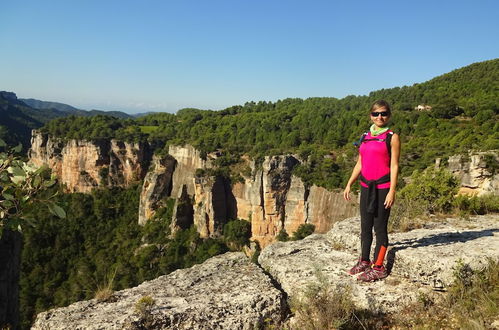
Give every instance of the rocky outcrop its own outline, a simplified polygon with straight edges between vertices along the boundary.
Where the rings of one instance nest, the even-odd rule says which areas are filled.
[[[355,203],[345,203],[340,192],[332,192],[316,186],[308,187],[300,179],[292,174],[292,170],[300,161],[293,155],[265,157],[262,164],[257,166],[254,161],[246,160],[246,164],[251,173],[241,174],[244,180],[232,184],[224,177],[210,171],[213,167],[213,162],[219,155],[210,153],[203,161],[200,153],[190,146],[170,146],[170,156],[176,164],[167,169],[164,165],[158,165],[159,159],[154,159],[155,169],[146,176],[140,201],[139,223],[144,224],[154,213],[162,198],[169,196],[179,199],[184,190],[184,201],[176,206],[171,228],[173,233],[185,224],[194,223],[201,237],[217,237],[222,233],[223,225],[232,219],[244,219],[251,222],[253,240],[258,240],[261,246],[265,246],[273,242],[279,231],[283,229],[290,234],[294,233],[301,224],[310,223],[316,225],[316,232],[327,232],[334,222],[359,213]],[[192,199],[193,212],[192,219],[188,219],[191,213],[186,211],[186,195]],[[160,179],[165,181],[159,184],[155,183]]]
[[[415,302],[420,292],[432,292],[436,290],[445,290],[452,282],[459,262],[475,269],[486,264],[489,257],[499,258],[499,215],[477,217],[467,221],[452,219],[439,223],[430,223],[424,228],[405,233],[389,234],[390,246],[387,256],[387,268],[391,271],[390,276],[383,281],[372,283],[359,283],[356,278],[347,274],[347,270],[354,264],[360,253],[360,219],[356,217],[336,223],[327,234],[313,234],[300,241],[288,242],[278,242],[264,249],[259,256],[259,262],[279,283],[288,295],[299,299],[308,285],[318,282],[319,276],[332,286],[350,287],[355,301],[359,308],[365,308],[372,311],[393,312],[401,310],[405,305]]]
[[[279,232],[283,228],[286,211],[286,199],[291,183],[292,170],[299,162],[294,156],[274,156],[265,158],[262,165],[257,169],[253,161],[251,165],[254,175],[250,178],[246,178],[244,183],[235,184],[233,191],[235,199],[237,203],[237,218],[244,219],[251,221],[251,226],[253,239],[257,240],[264,246],[273,241],[273,239]]]
[[[232,219],[236,219],[236,204],[229,181],[225,178],[221,176],[197,176],[195,179],[195,184],[194,203],[195,207],[194,212],[194,223],[201,237],[212,237],[222,235],[223,225]]]
[[[330,230],[335,223],[342,220],[359,214],[359,205],[355,202],[346,202],[343,197],[343,192],[340,190],[334,191],[330,191],[324,188],[316,186],[312,186],[308,195],[308,217],[311,223],[315,225],[316,231],[318,233],[324,233]],[[358,197],[354,194],[352,194],[352,200],[356,201]]]
[[[457,155],[449,157],[448,164],[448,169],[460,180],[461,184],[460,194],[461,193],[481,196],[481,195],[493,193],[497,194],[499,191],[499,169],[497,165],[499,162],[499,155],[497,151],[489,151],[487,152],[471,152],[467,155]],[[437,165],[439,162],[437,159]]]
[[[185,230],[189,228],[193,223],[193,218],[194,210],[190,196],[187,193],[187,187],[185,184],[182,188],[182,193],[176,201],[173,211],[173,218],[170,227],[170,232],[173,234],[180,230]]]
[[[32,329],[139,329],[146,321],[149,329],[261,329],[264,324],[278,324],[282,320],[286,310],[285,296],[280,290],[274,287],[270,278],[256,265],[252,263],[241,253],[228,253],[210,259],[202,264],[194,266],[188,269],[178,270],[170,274],[142,284],[134,288],[115,292],[108,301],[100,302],[95,299],[76,303],[66,307],[52,310],[39,314]],[[149,297],[150,307],[145,314],[138,311],[137,304],[142,297]]]
[[[188,223],[195,223],[201,237],[215,237],[220,235],[224,224],[235,218],[251,221],[253,239],[259,241],[262,246],[266,246],[275,240],[275,236],[283,229],[290,235],[296,231],[301,224],[310,223],[315,225],[317,233],[327,232],[335,221],[357,214],[358,208],[352,203],[345,202],[340,193],[330,191],[316,186],[308,187],[300,179],[292,174],[293,168],[300,163],[297,157],[290,155],[265,157],[262,164],[256,165],[254,161],[246,159],[247,165],[251,173],[241,174],[243,178],[242,182],[231,183],[228,179],[215,173],[213,163],[221,155],[214,153],[205,155],[191,146],[169,146],[168,156],[152,156],[147,145],[138,143],[127,143],[114,140],[108,141],[82,141],[72,140],[65,142],[34,131],[30,153],[30,160],[37,165],[47,164],[65,185],[69,192],[89,192],[94,188],[108,186],[126,186],[133,182],[144,179],[139,205],[139,224],[143,225],[154,216],[156,210],[162,206],[166,197],[178,199],[184,190],[192,201],[193,213],[187,212],[183,203],[172,222],[173,231]],[[152,165],[150,171],[146,173],[152,158]]]
[[[235,183],[232,190],[237,204],[237,217],[252,222],[252,238],[259,241],[261,245],[265,246],[275,241],[275,236],[283,229],[289,234],[294,233],[300,225],[307,223],[314,224],[317,233],[326,233],[336,221],[358,214],[358,207],[353,203],[345,202],[340,192],[333,192],[317,186],[307,187],[300,178],[292,175],[293,167],[299,164],[299,160],[293,156],[278,156],[266,157],[258,170],[252,161],[251,165],[252,173],[256,173],[251,177],[246,177],[243,183]]]
[[[205,169],[212,168],[212,161],[216,158],[216,154],[208,154],[205,160],[201,156],[201,152],[190,145],[178,146],[170,145],[168,153],[177,161],[177,165],[173,175],[173,183],[171,195],[176,198],[176,197],[180,196],[182,190],[182,186],[186,185],[188,195],[193,196],[194,194],[194,188],[196,169]]]
[[[154,216],[156,210],[160,207],[160,203],[163,198],[171,195],[172,187],[172,178],[177,161],[172,157],[168,155],[163,157],[155,156],[153,157],[152,166],[152,170],[148,172],[144,179],[142,190],[140,195],[139,210],[139,218],[138,223],[143,226],[146,222],[146,221]]]
[[[135,287],[117,292],[107,301],[89,300],[41,313],[37,317],[33,329],[105,329],[140,328],[147,321],[148,328],[157,329],[167,328],[178,329],[254,329],[269,326],[293,328],[293,318],[289,319],[287,301],[303,300],[308,287],[315,285],[349,288],[356,307],[374,312],[399,313],[422,296],[442,298],[443,293],[453,281],[456,272],[464,276],[469,268],[476,269],[485,265],[489,258],[499,258],[499,215],[477,216],[469,220],[452,219],[426,224],[425,228],[403,233],[390,234],[390,247],[386,264],[391,273],[386,279],[372,283],[362,283],[346,273],[360,254],[359,231],[359,217],[354,217],[336,223],[328,233],[311,235],[300,241],[278,242],[263,249],[258,260],[265,271],[249,261],[242,253],[229,253],[214,257],[201,264],[163,276]],[[137,304],[142,297],[149,297],[150,307],[145,315],[137,310]]]
[[[49,166],[69,192],[88,192],[99,186],[126,186],[133,182],[137,182],[145,176],[150,160],[150,155],[147,145],[140,143],[129,143],[113,140],[92,141],[72,140],[66,142],[52,138],[37,131],[33,131],[29,156],[31,162],[38,166],[45,164]]]

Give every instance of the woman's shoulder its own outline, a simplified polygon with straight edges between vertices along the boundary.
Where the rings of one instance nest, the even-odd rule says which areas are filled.
[[[399,137],[399,134],[394,131],[390,129],[387,131],[387,134],[393,135],[391,136],[394,137],[396,136]]]

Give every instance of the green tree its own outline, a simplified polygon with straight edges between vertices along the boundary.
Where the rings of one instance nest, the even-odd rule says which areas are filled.
[[[315,230],[315,226],[312,224],[301,224],[298,228],[296,232],[293,233],[293,240],[300,240],[312,234]]]
[[[226,241],[228,246],[234,249],[239,250],[244,246],[249,244],[249,240],[251,236],[251,223],[245,220],[236,219],[231,221],[224,225],[223,231],[223,235]]]

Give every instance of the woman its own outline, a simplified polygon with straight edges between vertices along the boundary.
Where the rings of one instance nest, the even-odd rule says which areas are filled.
[[[361,192],[360,197],[361,231],[361,256],[358,261],[349,271],[350,275],[360,274],[357,279],[369,282],[385,278],[388,274],[383,264],[388,244],[388,238],[387,227],[390,210],[394,203],[399,167],[400,143],[399,136],[391,131],[387,125],[391,115],[390,105],[385,100],[378,100],[372,105],[370,111],[370,118],[373,123],[369,132],[364,134],[360,141],[359,152],[359,157],[344,191],[344,198],[349,202],[351,186],[360,175]],[[373,227],[376,235],[376,242],[373,263],[370,258],[370,252],[373,239]]]

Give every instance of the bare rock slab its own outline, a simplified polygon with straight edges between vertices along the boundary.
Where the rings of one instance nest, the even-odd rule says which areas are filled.
[[[468,221],[453,219],[409,232],[389,235],[391,249],[388,254],[389,267],[391,271],[390,276],[384,280],[372,283],[360,283],[355,277],[347,274],[348,269],[353,266],[360,253],[360,219],[356,217],[339,222],[326,234],[314,234],[300,241],[286,242],[279,242],[265,248],[260,254],[259,262],[281,285],[283,290],[292,298],[301,296],[308,285],[318,282],[318,277],[325,279],[331,286],[349,286],[358,308],[365,308],[375,312],[395,312],[401,310],[405,305],[415,302],[421,292],[427,292],[436,289],[444,289],[451,284],[458,262],[468,265],[472,268],[480,267],[486,263],[488,258],[499,258],[499,215],[478,216]]]
[[[452,283],[458,262],[474,269],[484,266],[489,258],[499,258],[499,215],[485,215],[473,217],[468,220],[453,218],[427,223],[424,228],[418,229],[403,233],[389,234],[389,250],[387,254],[388,265],[393,274],[439,289],[444,289]],[[328,240],[338,245],[343,245],[345,249],[356,255],[360,255],[360,219],[356,217],[341,221],[327,235]]]
[[[278,324],[284,316],[286,305],[284,294],[272,284],[271,279],[256,265],[250,262],[244,254],[239,252],[225,254],[211,258],[202,264],[196,265],[188,269],[179,270],[151,281],[145,282],[137,287],[116,292],[107,302],[99,302],[95,299],[75,303],[67,307],[50,310],[39,314],[32,329],[113,329],[134,328],[134,324],[140,324],[141,317],[136,310],[137,302],[144,297],[151,297],[154,301],[148,320],[149,328],[162,329],[255,329],[266,323]]]

